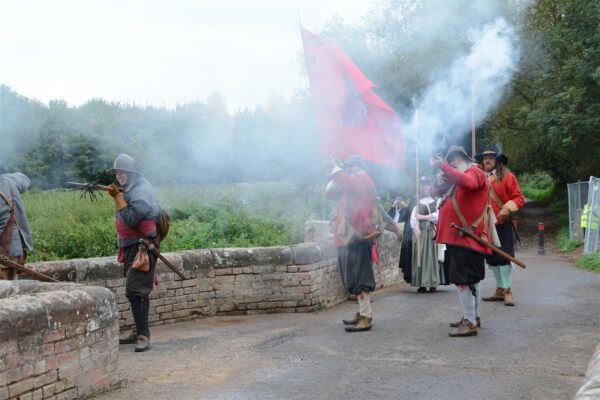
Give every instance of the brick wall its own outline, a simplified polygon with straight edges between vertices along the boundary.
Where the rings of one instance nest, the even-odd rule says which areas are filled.
[[[150,310],[150,323],[155,325],[213,315],[297,312],[309,312],[343,301],[346,297],[342,287],[336,263],[336,251],[331,240],[323,239],[324,235],[313,230],[313,237],[319,237],[325,241],[288,246],[257,248],[240,248],[184,251],[176,253],[165,253],[166,257],[191,279],[183,281],[159,261],[158,274],[159,285],[151,293]],[[125,328],[134,324],[125,293],[123,270],[113,257],[30,264],[33,268],[61,280],[109,288],[116,295],[120,327]],[[381,265],[375,267],[377,287],[387,286],[401,281],[398,265],[400,247],[393,234],[385,233],[379,241]]]
[[[118,327],[115,296],[104,288],[67,284],[50,284],[31,281],[0,281],[0,400],[13,399],[65,399],[82,398],[115,385],[118,356]]]

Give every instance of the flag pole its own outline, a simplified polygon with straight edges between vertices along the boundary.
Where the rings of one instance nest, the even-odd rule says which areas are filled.
[[[419,126],[418,111],[418,107],[415,111],[415,155],[416,169],[415,167],[416,175],[416,200],[415,205],[416,209],[414,214],[417,215],[419,210],[419,196],[420,188],[419,181],[420,183],[419,174],[419,139],[418,130]],[[420,235],[415,235],[416,239],[416,244],[417,248],[416,255],[417,256],[416,263],[417,268],[421,266],[421,256]],[[419,224],[419,220],[417,220],[417,224]]]
[[[471,101],[472,105],[471,120],[471,124],[472,154],[472,158],[475,159],[476,149],[476,131],[475,110],[476,106],[475,85],[475,78],[472,70],[471,73]]]

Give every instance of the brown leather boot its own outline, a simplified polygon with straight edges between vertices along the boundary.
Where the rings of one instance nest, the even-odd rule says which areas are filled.
[[[505,292],[504,301],[504,305],[507,306],[514,306],[514,304],[512,296],[512,292],[511,288],[507,288]]]
[[[456,328],[463,324],[464,320],[464,318],[460,319],[462,320],[453,323],[449,323],[449,326],[455,328]],[[476,317],[477,327],[480,328],[481,326],[481,324],[480,317]]]
[[[494,295],[487,297],[483,297],[482,300],[485,301],[503,301],[504,299],[505,294],[505,290],[506,289],[497,287]]]
[[[351,332],[366,331],[371,329],[372,325],[372,318],[364,317],[366,316],[359,315],[359,319],[355,325],[348,326],[344,329],[348,332]]]
[[[468,320],[464,320],[462,324],[456,328],[455,328],[449,332],[449,336],[452,337],[462,337],[473,336],[477,335],[477,326],[473,324],[469,321]]]
[[[345,319],[341,322],[346,325],[354,325],[358,322],[360,315],[359,313],[356,313],[352,319]]]

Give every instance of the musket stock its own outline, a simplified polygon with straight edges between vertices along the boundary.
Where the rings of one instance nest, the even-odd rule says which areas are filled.
[[[144,244],[151,253],[161,260],[174,272],[183,280],[187,279],[169,260],[164,257],[156,247],[153,242],[149,241],[149,240],[144,238],[140,238],[140,242]]]
[[[14,262],[6,258],[7,257],[0,256],[0,263],[8,267],[28,275],[35,279],[40,281],[49,282],[59,283],[61,282],[46,275],[36,271]]]

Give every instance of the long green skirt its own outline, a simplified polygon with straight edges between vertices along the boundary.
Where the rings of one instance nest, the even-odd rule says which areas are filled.
[[[411,286],[418,287],[434,287],[445,283],[442,265],[438,260],[438,255],[437,246],[433,238],[435,233],[434,228],[429,226],[422,230],[420,241],[421,252],[420,257],[420,265],[417,265],[417,240],[413,233],[412,258],[412,273]]]

